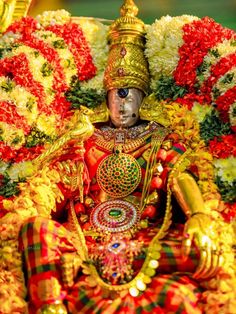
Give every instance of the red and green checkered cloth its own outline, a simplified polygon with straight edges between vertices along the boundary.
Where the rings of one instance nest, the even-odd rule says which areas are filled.
[[[181,254],[181,228],[170,233],[167,240],[162,240],[162,248],[159,268],[156,275],[146,289],[140,296],[133,298],[128,294],[121,297],[119,295],[109,296],[98,287],[91,288],[86,280],[87,276],[79,274],[74,286],[67,290],[62,287],[60,296],[57,299],[63,299],[68,309],[68,313],[106,314],[121,313],[132,314],[158,313],[193,314],[197,314],[202,313],[198,306],[201,294],[198,284],[188,274],[193,273],[198,263],[199,256],[197,251],[193,249],[187,261],[183,262]],[[27,271],[27,280],[30,293],[30,302],[32,306],[32,313],[35,313],[35,309],[45,303],[53,303],[56,299],[39,300],[37,294],[31,287],[35,290],[39,282],[48,278],[56,278],[60,283],[60,258],[62,254],[76,251],[71,240],[71,236],[70,232],[57,222],[40,217],[36,217],[29,220],[22,228],[20,236],[20,248],[22,251]],[[138,232],[137,237],[142,237],[147,245],[151,238],[146,232]]]

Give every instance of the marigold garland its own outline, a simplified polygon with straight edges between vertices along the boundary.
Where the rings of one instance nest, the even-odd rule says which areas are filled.
[[[162,103],[165,108],[173,129],[178,136],[180,141],[184,143],[193,150],[192,156],[191,156],[193,164],[197,166],[198,184],[200,188],[203,195],[204,200],[207,201],[213,198],[220,199],[217,187],[214,183],[214,173],[212,163],[213,158],[209,152],[208,152],[204,142],[200,137],[199,129],[199,125],[197,122],[194,114],[186,108],[181,106],[181,104],[174,102],[176,103]]]
[[[64,198],[57,184],[60,182],[60,177],[56,170],[45,167],[25,183],[21,183],[19,187],[22,193],[17,198],[10,200],[3,200],[3,208],[7,214],[0,220],[0,253],[1,257],[0,270],[0,276],[1,296],[0,294],[1,309],[2,313],[25,313],[27,310],[27,305],[25,301],[26,291],[24,284],[24,276],[22,270],[22,260],[18,248],[18,236],[21,225],[28,218],[37,215],[46,217],[50,217],[51,213],[56,207],[56,202],[59,202]],[[7,282],[4,278],[8,278]]]
[[[69,13],[63,10],[55,13],[46,12],[36,19],[30,18],[24,18],[10,26],[0,40],[0,50],[1,54],[0,67],[0,97],[3,109],[0,118],[0,125],[2,129],[0,141],[0,193],[1,212],[0,231],[0,253],[1,257],[0,272],[0,279],[1,291],[0,300],[3,313],[27,313],[26,291],[22,269],[21,257],[18,252],[18,234],[21,226],[25,219],[35,215],[50,217],[51,212],[61,200],[63,196],[58,186],[60,179],[56,170],[45,167],[34,176],[31,175],[36,171],[30,161],[34,159],[45,150],[45,145],[54,141],[60,134],[73,115],[71,108],[71,103],[66,100],[65,93],[70,87],[71,79],[78,74],[80,79],[88,79],[94,76],[95,87],[99,86],[99,93],[102,93],[101,76],[107,55],[107,48],[102,54],[98,46],[98,40],[106,41],[106,27],[100,23],[91,21],[85,26],[90,30],[90,37],[85,39],[82,31],[78,23],[72,23]],[[92,61],[89,44],[98,65],[99,80],[96,77],[96,68]],[[59,35],[50,31],[52,19],[55,21],[53,30],[60,29]],[[24,182],[20,182],[25,176],[33,176]],[[90,84],[86,82],[84,86],[84,93]],[[68,45],[72,45],[72,51],[68,50]],[[3,278],[8,278],[7,283]],[[102,37],[98,36],[101,31]]]
[[[151,86],[156,97],[159,101],[164,100],[169,101],[174,100],[196,113],[201,129],[200,135],[209,148],[209,152],[213,154],[214,158],[220,158],[219,154],[223,154],[225,159],[234,156],[235,121],[236,85],[236,77],[235,73],[236,63],[235,55],[236,51],[235,41],[236,37],[235,31],[225,28],[208,17],[200,19],[189,16],[176,17],[172,18],[168,16],[162,18],[147,28],[147,46],[146,53],[149,62],[152,82]],[[220,184],[221,180],[217,179],[216,168],[214,172],[214,177],[223,198],[227,200],[226,193],[229,195],[231,200],[236,200],[236,193],[231,190],[228,183]],[[162,61],[169,57],[170,49],[172,56],[172,66],[171,71],[165,70],[162,66],[158,66]],[[231,207],[227,207],[229,202],[225,202],[225,210],[232,219],[232,213],[229,212]],[[173,33],[175,37],[175,46],[173,49],[173,43],[169,41]],[[219,153],[219,149],[225,147],[226,149]],[[172,31],[175,26],[178,32]],[[215,147],[218,153],[213,152]],[[160,43],[161,47],[156,44],[156,42]],[[166,82],[172,82],[169,86]],[[177,20],[179,24],[175,24]]]

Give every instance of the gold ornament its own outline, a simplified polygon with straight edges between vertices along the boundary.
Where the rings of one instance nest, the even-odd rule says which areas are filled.
[[[117,153],[108,156],[101,162],[97,170],[97,180],[99,185],[102,190],[106,192],[110,197],[117,198],[124,197],[132,193],[136,189],[139,184],[141,180],[141,168],[135,158],[131,155],[126,154],[122,153]]]
[[[89,116],[91,123],[95,124],[96,123],[107,122],[109,119],[109,114],[108,109],[106,103],[107,102],[104,102],[102,103],[93,109],[93,114],[89,115]]]
[[[13,21],[18,19],[24,16],[26,16],[27,13],[32,0],[17,0],[0,0],[0,32],[4,32],[7,28]]]
[[[133,0],[126,0],[120,10],[121,15],[110,27],[108,37],[110,48],[108,59],[108,65],[105,72],[104,83],[106,90],[109,90],[115,88],[136,88],[141,90],[146,94],[148,90],[149,80],[148,64],[144,55],[145,35],[145,26],[143,22],[136,17],[138,10],[137,6],[134,4]]]
[[[139,110],[140,119],[150,121],[154,121],[162,125],[167,127],[171,124],[169,119],[168,116],[167,112],[164,107],[164,103],[160,102],[158,102],[155,98],[154,94],[152,94],[146,97],[145,97],[143,101]]]
[[[35,158],[33,162],[33,166],[37,167],[39,170],[45,162],[48,162],[57,157],[61,154],[61,150],[66,147],[69,142],[73,140],[77,142],[78,144],[81,143],[90,137],[94,133],[94,128],[88,116],[91,115],[92,111],[82,106],[80,111],[75,112],[74,117],[74,122],[72,127],[69,131],[64,134],[57,140],[44,152],[36,158]]]

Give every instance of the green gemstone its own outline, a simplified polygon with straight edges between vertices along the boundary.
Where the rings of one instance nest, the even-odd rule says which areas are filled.
[[[120,217],[122,213],[122,211],[118,209],[113,209],[109,211],[109,215],[112,217]]]

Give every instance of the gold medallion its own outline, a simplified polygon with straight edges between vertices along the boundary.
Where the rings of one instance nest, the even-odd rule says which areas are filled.
[[[110,196],[114,198],[119,198],[124,197],[132,193],[136,189],[139,184],[141,180],[141,167],[133,156],[123,153],[117,153],[106,157],[100,164],[97,170],[97,181],[100,188]]]

